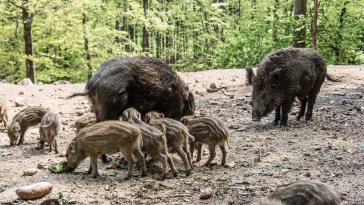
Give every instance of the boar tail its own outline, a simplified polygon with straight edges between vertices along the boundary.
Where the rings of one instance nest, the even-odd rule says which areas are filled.
[[[228,144],[229,149],[231,149],[231,147],[229,143],[230,134],[228,134],[226,140],[227,146]]]
[[[166,135],[166,129],[165,125],[162,125],[162,128],[163,132],[162,130],[163,134],[160,136]]]
[[[5,112],[5,107],[6,106],[2,107],[0,111],[0,115],[3,115]]]
[[[75,93],[67,97],[67,99],[68,99],[78,96],[87,96],[89,94],[86,90],[86,92],[80,93]]]
[[[184,131],[182,132],[186,132],[185,133],[188,137],[190,141],[194,142],[195,141],[195,137],[189,134],[188,132]]]
[[[44,125],[40,125],[40,127],[45,128],[47,128],[53,125],[55,122],[51,122],[50,124]]]

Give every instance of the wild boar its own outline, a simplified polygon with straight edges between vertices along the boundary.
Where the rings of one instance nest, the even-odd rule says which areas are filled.
[[[57,154],[58,154],[57,142],[58,140],[60,128],[60,123],[57,115],[51,112],[47,112],[44,116],[41,121],[39,130],[40,134],[40,149],[44,149],[44,144],[46,141],[49,147],[49,152],[53,151],[52,150],[52,147],[54,147],[56,155]]]
[[[142,137],[143,144],[142,149],[143,152],[151,156],[154,160],[162,162],[163,169],[162,180],[167,178],[167,163],[168,162],[174,177],[177,176],[177,171],[174,166],[172,159],[167,151],[166,129],[163,125],[163,131],[161,132],[160,130],[145,123],[141,119],[141,114],[133,108],[127,108],[122,114],[122,119],[136,126],[140,129]]]
[[[73,171],[86,157],[90,156],[90,166],[88,173],[93,173],[94,178],[98,177],[97,158],[99,154],[114,154],[120,151],[128,162],[128,173],[125,179],[129,179],[132,175],[135,161],[133,156],[135,156],[139,161],[141,165],[142,176],[146,176],[146,169],[145,160],[140,148],[142,142],[140,130],[135,126],[129,123],[120,121],[104,121],[84,128],[80,131],[69,145],[66,152],[67,164],[66,170],[69,172]]]
[[[252,105],[252,121],[258,121],[275,109],[275,116],[272,124],[277,125],[279,121],[283,129],[287,124],[288,114],[296,96],[301,101],[301,106],[296,119],[300,120],[303,115],[306,122],[311,119],[314,105],[327,71],[325,63],[318,53],[314,50],[309,48],[284,48],[267,55],[257,66],[257,73],[253,80]]]
[[[195,110],[195,104],[193,95],[184,81],[169,66],[157,59],[148,57],[125,57],[111,60],[103,63],[96,73],[90,78],[86,86],[86,91],[83,93],[76,93],[69,97],[88,95],[91,101],[96,114],[97,122],[108,120],[115,120],[119,118],[124,110],[129,107],[133,107],[144,116],[148,112],[154,110],[162,113],[167,117],[173,118],[178,120],[185,115],[192,115]]]
[[[144,118],[144,122],[145,122],[152,126],[157,128],[163,132],[163,125],[166,129],[167,146],[172,150],[176,152],[181,158],[184,164],[186,172],[186,176],[190,176],[192,168],[191,156],[188,147],[189,140],[194,141],[194,137],[189,134],[187,127],[178,121],[168,118],[164,118],[163,113],[152,111],[146,114]]]
[[[94,113],[89,113],[87,114],[86,114],[80,118],[76,120],[74,127],[76,128],[76,135],[82,128],[90,126],[96,123],[96,117]]]
[[[288,205],[340,205],[340,200],[332,190],[324,184],[317,182],[306,180],[300,180],[293,183],[279,187],[269,198],[273,200],[281,200],[283,204]]]
[[[2,122],[5,128],[7,127],[8,119],[7,108],[6,103],[2,100],[0,98],[0,122]]]
[[[186,116],[181,119],[182,124],[186,125],[188,129],[190,134],[195,137],[195,141],[190,141],[190,152],[192,157],[193,157],[194,150],[196,144],[198,146],[198,150],[197,161],[200,161],[201,155],[202,144],[207,144],[209,149],[210,155],[209,159],[203,166],[209,166],[212,160],[215,158],[216,154],[215,149],[217,145],[220,147],[222,154],[222,158],[221,165],[225,165],[226,161],[227,152],[225,146],[225,142],[230,147],[228,140],[230,135],[223,123],[218,119],[214,117],[208,116],[202,117]]]
[[[286,205],[284,204],[279,200],[271,199],[263,198],[258,200],[257,200],[253,202],[249,203],[249,205]]]
[[[28,107],[16,114],[7,128],[8,134],[8,136],[10,140],[10,145],[12,146],[16,144],[17,142],[17,145],[21,145],[24,141],[24,135],[26,131],[29,127],[34,126],[40,123],[44,116],[48,111],[45,109],[41,107],[36,106],[34,107]]]

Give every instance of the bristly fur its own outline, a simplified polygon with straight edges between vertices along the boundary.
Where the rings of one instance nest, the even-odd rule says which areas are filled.
[[[289,112],[295,97],[297,97],[301,102],[301,108],[296,120],[300,120],[304,114],[306,122],[311,119],[313,107],[317,96],[324,81],[327,69],[325,63],[318,53],[312,49],[306,48],[286,48],[275,51],[264,58],[259,64],[257,69],[257,73],[253,81],[252,106],[252,118],[254,121],[258,121],[269,113],[275,110],[276,114],[273,123],[276,125],[279,121],[281,126],[286,126]]]
[[[129,107],[133,107],[144,116],[148,112],[154,110],[161,112],[167,117],[178,119],[186,115],[192,115],[195,110],[194,96],[190,91],[187,85],[169,66],[157,59],[148,57],[126,57],[124,58],[119,58],[108,61],[102,64],[98,71],[91,77],[86,86],[86,91],[83,93],[74,94],[74,96],[81,95],[88,95],[91,101],[97,117],[98,122],[106,120],[115,120],[119,118],[124,110]]]

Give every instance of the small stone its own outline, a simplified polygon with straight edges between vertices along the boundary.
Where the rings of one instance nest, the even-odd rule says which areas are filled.
[[[63,151],[57,156],[61,157],[65,157],[66,156],[66,152],[64,151]]]
[[[32,176],[38,172],[38,170],[34,168],[32,168],[25,170],[24,173],[25,176]]]
[[[43,164],[39,163],[37,166],[38,169],[47,169],[47,166]]]
[[[25,86],[29,85],[33,85],[32,81],[28,78],[26,78],[24,79],[19,82],[18,81],[18,85],[27,85]]]
[[[212,190],[209,188],[206,189],[201,191],[200,198],[201,199],[205,200],[211,198],[212,194]]]
[[[223,104],[221,102],[212,100],[209,100],[209,104],[214,105],[218,105]]]
[[[236,165],[235,161],[232,161],[224,165],[225,168],[232,168],[236,166]]]
[[[309,172],[307,172],[303,175],[307,177],[311,177],[311,173]]]
[[[22,107],[26,105],[27,105],[26,100],[22,97],[18,97],[16,98],[15,99],[15,106],[18,107]]]
[[[20,198],[25,199],[27,200],[40,198],[50,193],[53,188],[53,185],[47,182],[39,182],[41,183],[37,183],[21,187],[15,191],[17,192],[16,193]]]

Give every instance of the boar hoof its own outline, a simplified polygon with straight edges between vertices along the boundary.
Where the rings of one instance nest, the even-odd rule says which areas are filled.
[[[109,158],[106,154],[102,154],[101,157],[101,159],[103,163],[107,163],[111,162],[111,158]]]
[[[132,177],[128,175],[125,177],[124,176],[124,180],[128,180]]]
[[[147,173],[143,173],[142,172],[141,177],[146,177],[147,175]]]
[[[167,174],[165,173],[164,172],[161,178],[161,180],[165,180],[167,178]]]
[[[92,175],[93,178],[97,178],[99,175],[96,173]]]
[[[304,120],[307,124],[308,121],[310,121],[311,117],[307,116],[305,116]]]
[[[186,177],[190,176],[191,174],[191,170],[192,169],[186,171]]]
[[[172,171],[173,177],[177,177],[178,176],[178,172],[177,171],[173,171],[173,173]]]
[[[296,121],[300,121],[300,120],[302,116],[297,116],[296,119]]]
[[[277,126],[278,124],[278,120],[274,120],[272,123],[273,126]]]

